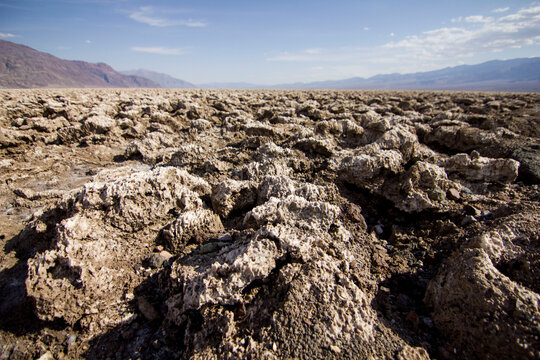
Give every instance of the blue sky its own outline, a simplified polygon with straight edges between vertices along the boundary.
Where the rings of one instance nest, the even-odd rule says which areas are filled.
[[[142,68],[162,72],[199,84],[209,82],[247,82],[265,84],[341,79],[356,76],[366,77],[384,73],[404,73],[430,70],[463,64],[474,64],[493,59],[540,56],[540,1],[461,0],[449,1],[402,0],[354,1],[257,0],[243,1],[204,0],[192,1],[151,0],[0,0],[0,38],[23,44],[65,59],[108,63],[118,71]]]

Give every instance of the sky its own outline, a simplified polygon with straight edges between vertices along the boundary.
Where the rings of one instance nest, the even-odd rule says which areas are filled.
[[[197,84],[216,82],[244,82],[267,85],[342,79],[353,77],[368,77],[378,74],[419,72],[466,64],[475,64],[490,60],[540,56],[540,1],[466,0],[379,0],[375,1],[329,0],[208,0],[186,1],[160,0],[0,0],[0,39],[16,42],[64,59],[106,63],[121,71],[141,68],[161,72]]]

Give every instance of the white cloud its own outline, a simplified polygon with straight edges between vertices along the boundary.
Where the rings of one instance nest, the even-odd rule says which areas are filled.
[[[0,38],[10,38],[17,37],[17,36],[11,33],[4,33],[0,32]]]
[[[172,19],[167,16],[167,12],[163,10],[160,10],[150,6],[144,6],[146,7],[141,7],[137,10],[130,13],[129,16],[131,19],[151,26],[158,27],[182,26],[191,27],[204,27],[208,25],[201,21],[197,21],[190,19]]]
[[[507,7],[503,7],[505,8],[497,8],[493,10],[492,11],[492,12],[497,13],[502,13],[507,11],[511,8]]]
[[[286,61],[301,62],[318,61],[318,59],[314,58],[311,56],[307,54],[291,54],[286,52],[280,55],[274,56],[267,59],[269,61]]]
[[[540,45],[540,6],[532,6],[512,13],[490,17],[477,15],[465,22],[465,17],[458,18],[449,26],[434,29],[398,40],[391,39],[385,44],[373,47],[346,46],[322,49],[318,52],[303,50],[295,52],[285,52],[268,57],[267,61],[283,61],[300,63],[299,68],[305,63],[315,63],[310,67],[306,66],[302,68],[314,71],[315,67],[324,65],[324,71],[320,71],[320,78],[344,78],[354,76],[369,76],[379,73],[425,71],[437,69],[442,67],[463,64],[465,59],[476,55],[486,59],[486,54],[533,45]]]
[[[489,17],[485,17],[481,15],[474,15],[476,16],[471,16],[465,17],[465,22],[470,23],[485,23],[493,21],[493,18]]]
[[[393,33],[392,31],[389,35],[392,37],[396,36],[395,35],[394,31]]]
[[[520,9],[518,12],[498,18],[486,17],[480,15],[465,17],[465,25],[458,27],[442,28],[424,32],[419,35],[409,36],[402,41],[388,43],[383,47],[407,52],[409,56],[421,59],[440,59],[470,56],[480,53],[502,51],[509,48],[516,48],[540,43],[540,6]],[[472,27],[466,25],[471,23]]]
[[[325,57],[324,52],[326,51],[321,48],[313,48],[307,49],[302,51],[298,53],[291,53],[285,52],[281,54],[267,59],[269,61],[283,61],[304,62],[319,61]]]
[[[93,42],[90,40],[85,40],[86,45],[87,44],[91,44]]]
[[[369,26],[368,28],[367,26],[363,28],[363,30],[368,31],[369,30]]]
[[[141,52],[154,54],[167,55],[180,55],[186,52],[181,49],[177,48],[157,47],[132,47],[131,50],[137,52]]]
[[[304,51],[306,54],[310,54],[314,55],[317,54],[321,54],[323,51],[323,49],[319,48],[313,48],[311,49],[307,49]]]

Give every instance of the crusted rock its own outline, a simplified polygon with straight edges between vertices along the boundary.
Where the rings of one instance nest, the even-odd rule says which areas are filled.
[[[292,151],[289,149],[283,148],[279,146],[272,142],[268,142],[262,146],[257,149],[257,156],[260,160],[267,158],[280,158],[287,157],[292,155]]]
[[[296,195],[310,201],[314,201],[321,200],[329,202],[335,201],[337,197],[337,190],[331,186],[325,187],[318,186],[310,183],[300,183],[293,180],[286,176],[267,176],[261,183],[258,190],[258,199],[259,203],[263,203],[269,200],[271,197],[284,198],[290,195]]]
[[[447,173],[452,174],[456,173],[461,178],[471,181],[494,182],[509,183],[515,180],[518,176],[519,162],[512,159],[492,159],[484,157],[471,158],[468,154],[457,154],[445,161],[444,166]]]
[[[516,246],[511,243],[517,237],[513,230],[506,225],[496,230],[483,233],[471,239],[467,244],[468,247],[482,249],[495,264],[501,259],[503,255],[507,256],[512,253],[516,253]]]
[[[0,351],[15,358],[37,358],[47,348],[54,358],[213,358],[359,358],[469,358],[538,358],[539,235],[538,230],[538,94],[336,91],[221,91],[200,89],[82,90],[0,90],[0,230],[0,343],[18,344]],[[70,334],[57,326],[66,323]]]
[[[355,185],[362,187],[370,187],[378,177],[382,177],[385,173],[396,174],[402,171],[403,158],[401,153],[395,150],[382,150],[372,155],[362,154],[355,156],[348,156],[344,158],[339,166],[339,172],[344,180]]]
[[[310,137],[310,138],[298,140],[295,144],[294,147],[309,153],[319,154],[323,156],[328,157],[332,156],[334,152],[333,149],[336,146],[330,141],[322,139],[318,139]]]
[[[210,210],[202,209],[184,211],[177,219],[163,230],[164,237],[171,249],[178,250],[185,246],[188,241],[197,236],[203,237],[208,237],[224,230],[223,226],[219,217]]]
[[[280,133],[279,130],[278,130],[273,127],[272,126],[260,123],[247,123],[245,126],[245,131],[247,135],[258,136],[266,136],[271,138],[278,137],[279,137]]]
[[[290,176],[292,173],[292,169],[288,166],[288,162],[284,160],[278,160],[264,159],[259,162],[252,162],[245,166],[241,169],[243,179],[255,181],[259,181],[265,177],[269,175],[277,176],[281,175]]]
[[[104,134],[111,130],[116,124],[114,120],[110,118],[105,116],[101,116],[97,115],[98,116],[92,116],[85,120],[83,125],[83,129],[90,132],[100,134]]]
[[[194,264],[183,264],[179,262],[175,263],[172,275],[183,287],[183,292],[169,300],[169,307],[174,310],[170,316],[172,320],[182,318],[173,315],[176,311],[184,312],[190,309],[199,309],[202,305],[212,304],[231,305],[242,301],[242,290],[253,281],[266,277],[275,266],[275,260],[280,255],[275,243],[267,239],[262,239],[258,241],[253,241],[244,246],[234,245],[224,249],[213,261],[205,264],[198,263],[196,258]]]
[[[158,168],[152,171],[139,172],[107,182],[96,182],[85,185],[82,189],[71,194],[64,202],[69,217],[62,221],[55,235],[53,248],[28,260],[28,275],[26,286],[28,295],[34,299],[38,316],[44,320],[63,319],[72,325],[86,315],[84,326],[103,326],[121,321],[122,315],[128,313],[126,305],[118,306],[125,291],[136,286],[140,279],[136,274],[124,271],[122,263],[133,259],[145,243],[130,243],[128,234],[145,226],[162,224],[169,219],[171,210],[182,213],[181,218],[174,223],[181,222],[186,226],[174,232],[174,240],[178,241],[197,230],[222,229],[218,216],[196,217],[195,224],[186,220],[195,210],[204,213],[199,195],[186,187],[199,188],[201,181],[190,182],[194,177],[174,168]],[[100,177],[107,179],[115,176],[109,172]],[[92,319],[98,319],[94,325]]]
[[[106,220],[119,229],[135,231],[152,224],[153,219],[166,217],[172,209],[191,210],[201,207],[202,203],[197,194],[182,185],[189,181],[190,177],[187,173],[168,167],[164,167],[151,171],[131,174],[128,178],[118,179],[110,183],[92,183],[85,185],[76,196],[75,206],[80,206],[86,210],[103,210],[106,215]],[[200,180],[192,187],[201,188]]]
[[[167,148],[173,146],[174,142],[167,136],[158,132],[153,132],[146,135],[144,140],[136,140],[130,143],[126,148],[123,156],[127,159],[133,159],[141,158],[145,163],[154,164],[161,161]]]
[[[214,210],[221,216],[227,217],[231,212],[246,209],[255,204],[257,200],[257,196],[254,185],[247,181],[238,181],[229,179],[221,182],[213,187],[211,199]]]
[[[265,224],[280,223],[288,223],[301,228],[327,230],[334,221],[339,213],[339,208],[328,203],[316,201],[309,201],[304,198],[294,195],[290,195],[283,199],[276,198],[272,198],[266,203],[251,210],[246,216],[244,221],[246,225],[252,224],[255,226],[260,226]]]
[[[538,355],[537,351],[540,345],[538,338],[540,322],[539,313],[540,296],[508,278],[495,268],[485,251],[481,249],[465,249],[462,253],[451,258],[437,276],[429,285],[425,299],[426,303],[433,308],[433,318],[437,327],[461,346],[472,350],[476,356],[483,358],[508,357],[532,358]],[[499,344],[506,344],[502,348]]]
[[[449,180],[443,168],[436,165],[421,161],[419,161],[412,166],[397,182],[390,182],[383,192],[384,196],[394,201],[395,205],[402,210],[408,212],[417,212],[429,209],[445,208],[446,203],[446,194],[449,189],[454,188],[459,188],[458,185]]]
[[[316,199],[325,189],[312,185],[309,191],[295,187],[296,183],[285,177],[267,177],[261,186],[259,199],[265,202],[247,213],[244,223],[257,231],[245,233],[243,239],[209,254],[205,253],[176,262],[173,266],[172,278],[184,290],[168,299],[168,318],[179,325],[185,324],[189,311],[199,310],[205,320],[202,331],[209,336],[217,333],[233,342],[239,341],[239,337],[234,337],[238,330],[232,318],[224,313],[218,316],[209,305],[249,307],[250,318],[268,318],[266,301],[274,296],[252,298],[258,293],[254,284],[263,284],[275,281],[278,287],[286,286],[288,295],[285,304],[272,317],[270,330],[280,336],[291,333],[297,326],[289,322],[308,322],[317,318],[326,341],[371,341],[375,314],[368,306],[370,296],[344,275],[342,261],[327,255],[321,249],[327,249],[331,241],[348,242],[350,234],[339,223],[340,208]],[[204,353],[194,333],[186,332],[186,342]],[[250,350],[237,349],[241,353],[259,353],[256,346]],[[340,256],[350,262],[350,255],[345,250]],[[308,332],[298,341],[305,342],[311,336]],[[216,318],[223,319],[223,326],[217,326]],[[310,299],[308,307],[301,311],[299,306],[305,307],[306,299]],[[339,283],[331,284],[330,279],[340,278]],[[305,270],[300,271],[301,265],[295,262],[306,263]],[[284,261],[290,263],[281,268],[278,264]],[[324,304],[321,310],[314,304]],[[249,305],[251,298],[254,304]]]

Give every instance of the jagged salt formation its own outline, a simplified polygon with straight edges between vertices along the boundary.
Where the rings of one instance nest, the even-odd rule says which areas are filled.
[[[133,290],[142,280],[141,275],[133,271],[127,271],[125,266],[140,256],[137,250],[151,245],[160,228],[171,221],[171,210],[187,213],[200,213],[196,216],[207,214],[199,195],[209,192],[209,185],[202,179],[193,176],[184,171],[168,167],[163,167],[129,174],[130,170],[125,168],[103,174],[106,180],[89,183],[82,188],[67,195],[59,206],[65,214],[64,219],[58,225],[51,249],[37,255],[28,261],[29,274],[26,282],[28,294],[35,300],[37,315],[44,320],[62,319],[71,324],[79,322],[82,327],[111,326],[133,315],[125,300],[133,297]],[[144,241],[136,240],[133,236],[142,230]]]
[[[454,353],[465,358],[538,357],[538,234],[538,148],[534,109],[539,97],[523,94],[497,94],[326,92],[99,91],[21,92],[17,100],[10,91],[0,93],[6,106],[0,109],[0,149],[5,159],[0,160],[2,210],[13,219],[26,219],[15,248],[29,272],[22,275],[23,289],[40,321],[58,320],[90,347],[87,356],[100,359],[118,346],[119,357],[182,358],[443,358]],[[0,277],[0,289],[11,289],[6,281]]]

